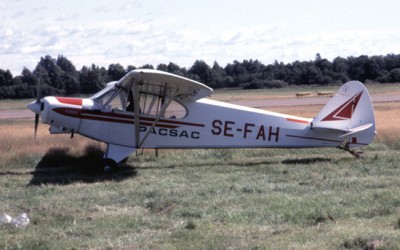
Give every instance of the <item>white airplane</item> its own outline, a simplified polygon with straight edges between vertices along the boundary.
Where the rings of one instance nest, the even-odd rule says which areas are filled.
[[[72,138],[75,133],[106,143],[107,147],[104,157],[103,170],[109,170],[117,167],[118,163],[139,149],[149,148],[160,149],[193,148],[297,148],[336,147],[344,149],[358,156],[352,149],[370,144],[376,134],[374,112],[370,96],[364,85],[356,81],[346,82],[314,118],[305,118],[283,114],[216,101],[205,98],[213,94],[213,90],[201,83],[179,76],[156,70],[138,69],[130,72],[118,81],[108,83],[104,89],[89,98],[47,97],[41,99],[39,88],[37,100],[28,105],[29,109],[35,113],[35,137],[40,115],[42,123],[50,124],[50,134],[70,133]]]

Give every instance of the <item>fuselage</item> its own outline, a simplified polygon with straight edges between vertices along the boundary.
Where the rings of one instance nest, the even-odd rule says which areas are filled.
[[[181,103],[186,110],[185,117],[179,118],[166,116],[159,118],[152,115],[140,114],[140,131],[139,135],[140,139],[145,138],[140,145],[141,148],[243,148],[247,147],[254,148],[285,147],[327,147],[338,146],[343,141],[337,140],[337,134],[321,133],[312,129],[310,125],[311,119],[287,115],[215,101],[204,98],[193,102]],[[42,114],[42,122],[50,124],[52,133],[77,133],[90,138],[110,144],[138,148],[135,130],[135,113],[121,110],[106,110],[96,109],[94,101],[90,99],[47,97],[42,100],[45,104]]]

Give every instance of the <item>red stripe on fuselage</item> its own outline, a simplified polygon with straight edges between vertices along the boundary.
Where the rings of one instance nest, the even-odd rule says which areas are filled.
[[[55,108],[54,111],[62,115],[83,119],[92,120],[104,121],[109,122],[129,124],[134,124],[134,115],[124,114],[111,113],[98,111],[88,110],[84,110],[72,108]],[[203,124],[192,123],[173,120],[160,119],[157,123],[156,127],[171,128],[176,128],[183,125],[187,126],[204,127],[206,126]],[[151,126],[155,122],[156,118],[146,117],[140,116],[140,125]]]
[[[55,97],[60,103],[69,104],[73,105],[82,106],[82,102],[83,102],[81,98],[75,98],[59,97]]]

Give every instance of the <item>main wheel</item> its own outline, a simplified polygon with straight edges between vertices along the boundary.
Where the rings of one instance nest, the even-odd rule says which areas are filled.
[[[114,170],[118,167],[118,165],[114,160],[109,158],[105,158],[104,160],[103,158],[103,163],[102,165],[104,172],[109,173],[107,172],[112,172]]]

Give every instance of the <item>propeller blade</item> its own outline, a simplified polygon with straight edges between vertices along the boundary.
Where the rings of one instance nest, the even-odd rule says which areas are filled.
[[[39,114],[35,114],[35,121],[34,134],[34,138],[36,141],[38,127],[39,121],[39,116],[40,116]]]
[[[36,140],[38,127],[40,115],[41,110],[42,112],[41,94],[42,96],[40,85],[41,85],[40,82],[41,79],[39,75],[39,79],[37,85],[37,90],[36,101],[33,102],[27,106],[31,111],[35,113],[35,117],[34,132],[34,140]]]
[[[36,102],[39,103],[40,103],[42,93],[41,92],[41,79],[40,76],[37,84],[37,89]]]

